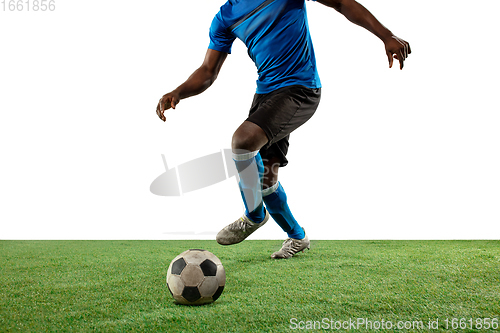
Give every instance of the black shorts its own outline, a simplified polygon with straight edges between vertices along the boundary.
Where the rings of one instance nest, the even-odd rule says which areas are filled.
[[[280,167],[286,166],[288,162],[286,155],[288,151],[290,133],[299,127],[312,117],[316,110],[319,104],[321,95],[321,88],[315,88],[313,89],[298,85],[281,88],[267,94],[255,94],[248,118],[246,120],[256,124],[263,129],[267,136],[269,141],[260,151],[262,159],[269,160],[274,157],[280,158]]]

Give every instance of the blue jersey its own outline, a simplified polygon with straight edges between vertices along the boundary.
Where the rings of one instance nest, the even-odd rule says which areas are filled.
[[[254,62],[258,71],[257,94],[265,94],[282,87],[293,85],[301,85],[311,88],[321,88],[321,83],[317,70],[313,46],[309,31],[306,11],[305,0],[230,0],[222,6],[213,20],[210,29],[210,40],[209,49],[230,53],[234,39],[239,38],[247,47],[249,56]]]

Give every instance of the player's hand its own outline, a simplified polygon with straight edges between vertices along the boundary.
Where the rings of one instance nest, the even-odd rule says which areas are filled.
[[[172,92],[165,94],[159,101],[156,111],[157,114],[161,120],[166,121],[166,117],[164,115],[164,111],[169,109],[171,108],[175,109],[176,105],[179,103],[180,99],[178,94],[174,92]]]
[[[392,68],[393,63],[393,59],[397,59],[400,64],[400,69],[403,70],[404,62],[408,56],[411,52],[411,49],[409,43],[400,38],[393,36],[390,39],[385,42],[385,47],[389,62],[389,67]]]

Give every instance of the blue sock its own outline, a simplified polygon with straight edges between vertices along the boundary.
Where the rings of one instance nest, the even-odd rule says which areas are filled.
[[[264,190],[263,195],[263,199],[267,209],[273,218],[284,231],[287,232],[289,238],[300,239],[304,239],[305,234],[302,228],[298,223],[293,216],[287,203],[287,197],[285,192],[280,183],[277,183],[276,185],[269,189]],[[276,187],[276,190],[272,190]],[[265,193],[267,192],[273,192],[271,193]]]
[[[265,211],[262,199],[262,182],[261,182],[264,171],[263,162],[259,152],[255,151],[250,153],[238,154],[233,153],[233,157],[240,180],[239,183],[240,190],[245,206],[245,215],[253,222],[259,223],[263,221],[265,216]]]

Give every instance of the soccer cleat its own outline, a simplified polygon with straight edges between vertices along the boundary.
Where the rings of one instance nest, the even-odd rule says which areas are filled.
[[[266,209],[265,219],[259,223],[252,222],[245,214],[240,218],[236,221],[230,224],[225,227],[217,234],[216,239],[219,244],[224,245],[230,245],[239,243],[246,239],[250,235],[268,221],[270,216]]]
[[[272,254],[270,258],[277,259],[286,259],[290,258],[300,251],[304,252],[306,249],[310,249],[310,242],[308,238],[307,233],[304,238],[300,240],[298,239],[289,238],[283,242],[282,248],[278,251]]]

